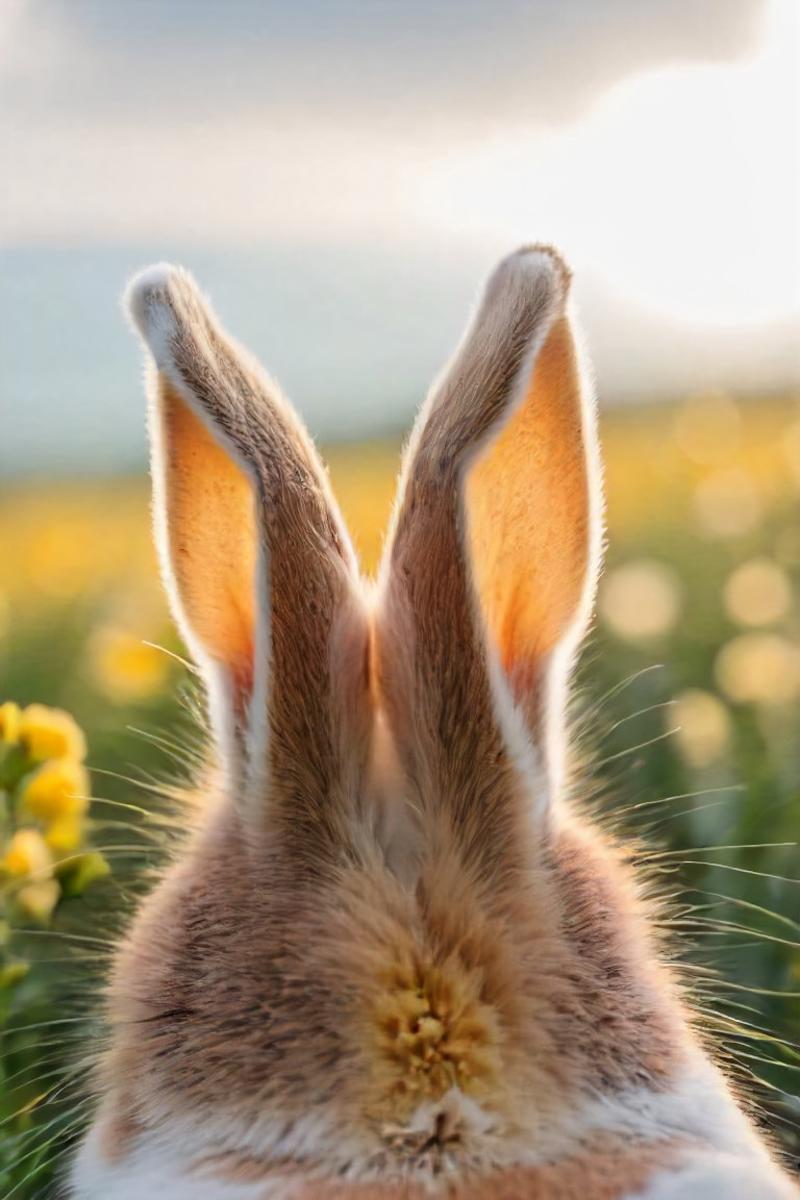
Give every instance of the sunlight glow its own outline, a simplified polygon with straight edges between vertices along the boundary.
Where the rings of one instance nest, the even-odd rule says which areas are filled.
[[[631,78],[606,95],[587,118],[571,127],[531,135],[515,131],[489,143],[430,163],[416,197],[421,216],[440,227],[500,242],[542,237],[559,243],[573,263],[612,282],[616,291],[652,310],[682,321],[730,323],[781,319],[800,309],[797,149],[789,134],[798,130],[797,42],[800,35],[800,9],[795,0],[770,0],[762,41],[752,57],[732,64],[676,66]]]

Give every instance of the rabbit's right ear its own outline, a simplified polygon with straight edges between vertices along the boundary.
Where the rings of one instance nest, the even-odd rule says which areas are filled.
[[[415,807],[447,838],[457,840],[486,867],[499,860],[508,865],[520,843],[519,814],[557,792],[561,769],[560,737],[564,684],[592,605],[601,541],[600,489],[592,402],[580,369],[567,303],[569,272],[549,247],[533,246],[509,256],[493,273],[461,346],[423,408],[407,451],[393,529],[384,559],[376,644],[379,684],[409,776],[417,791]]]
[[[359,589],[357,561],[314,447],[292,409],[250,356],[226,335],[189,275],[177,267],[157,266],[135,277],[126,296],[131,315],[149,351],[150,421],[155,515],[162,566],[175,617],[206,682],[213,725],[229,780],[238,795],[260,802],[268,794],[272,818],[311,855],[317,837],[333,845],[365,758],[370,718],[367,617]]]

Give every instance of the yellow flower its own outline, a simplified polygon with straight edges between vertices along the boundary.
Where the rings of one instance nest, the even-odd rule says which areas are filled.
[[[59,599],[66,599],[79,594],[87,588],[96,566],[93,555],[96,542],[90,522],[77,515],[55,516],[51,510],[45,522],[33,528],[23,547],[24,554],[19,565],[32,585],[47,596]]]
[[[68,896],[77,896],[82,894],[92,883],[109,875],[110,869],[108,862],[99,851],[90,851],[77,856],[65,864],[59,873],[63,893]]]
[[[89,644],[89,656],[92,672],[99,690],[115,701],[123,702],[144,700],[157,693],[163,687],[169,668],[169,662],[165,654],[125,631],[111,628],[96,630]]]
[[[36,829],[23,829],[15,831],[8,844],[5,855],[0,863],[6,873],[16,877],[23,877],[36,873],[48,871],[52,864],[51,852],[43,837]]]
[[[83,733],[73,718],[62,710],[38,704],[33,704],[24,709],[20,718],[20,737],[30,757],[36,761],[71,757],[81,761],[86,756],[86,742]]]
[[[46,831],[44,837],[49,848],[58,856],[68,854],[78,848],[82,841],[83,833],[83,826],[80,817],[76,815],[66,815],[55,820]]]
[[[20,713],[19,707],[14,702],[5,702],[0,707],[0,743],[16,743],[19,739]]]
[[[89,802],[89,784],[87,771],[80,763],[71,758],[60,758],[45,763],[24,782],[21,792],[21,801],[26,810],[39,819],[48,822],[67,816],[76,816],[86,812]]]
[[[15,897],[16,903],[27,915],[38,921],[44,922],[48,920],[56,906],[61,894],[60,884],[55,880],[51,879],[25,885],[17,892]]]
[[[30,964],[20,960],[16,960],[7,963],[0,968],[0,990],[13,988],[23,980],[27,975],[30,969]]]

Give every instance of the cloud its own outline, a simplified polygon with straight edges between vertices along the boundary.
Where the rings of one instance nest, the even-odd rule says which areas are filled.
[[[201,0],[173,5],[134,0],[9,0],[0,48],[0,135],[10,186],[0,209],[0,238],[8,244],[40,240],[118,239],[175,233],[209,239],[275,235],[325,237],[360,229],[393,231],[409,226],[409,199],[432,160],[441,164],[499,133],[523,137],[549,130],[557,135],[613,84],[654,64],[678,59],[719,60],[743,53],[756,38],[763,0],[539,0],[445,0],[438,4],[407,0],[403,4],[318,0],[296,5],[283,0]]]
[[[432,161],[419,177],[418,214],[448,233],[476,237],[499,246],[535,235],[559,244],[580,273],[590,269],[631,302],[646,305],[668,317],[697,323],[740,324],[778,320],[800,309],[800,237],[796,215],[800,206],[796,148],[800,142],[800,107],[791,100],[797,94],[797,56],[800,13],[795,0],[771,0],[764,37],[756,53],[736,63],[673,65],[631,76],[606,93],[583,119],[556,131],[517,131],[479,142]]]
[[[549,236],[563,245],[575,265],[578,291],[606,396],[627,397],[709,384],[776,387],[797,376],[796,337],[789,322],[798,279],[791,99],[799,10],[795,0],[374,0],[175,0],[0,0],[0,146],[6,186],[0,194],[0,243],[6,244],[11,298],[4,306],[4,386],[19,402],[20,418],[5,453],[8,462],[39,454],[48,433],[55,458],[73,444],[76,460],[99,455],[110,423],[120,430],[119,455],[141,444],[140,411],[131,397],[138,371],[113,302],[127,272],[153,258],[180,257],[223,299],[234,329],[254,345],[300,398],[315,427],[327,433],[402,421],[457,332],[467,298],[494,257],[519,240]]]
[[[406,0],[402,3],[343,0],[225,0],[194,0],[169,4],[140,0],[40,0],[35,6],[10,0],[18,55],[27,57],[27,71],[14,73],[10,98],[31,110],[49,110],[55,100],[61,111],[89,120],[102,113],[136,113],[141,119],[158,120],[168,108],[172,118],[192,122],[225,109],[254,109],[275,116],[285,111],[324,115],[395,131],[417,127],[421,118],[445,128],[463,123],[484,128],[496,123],[554,122],[573,119],[598,93],[629,73],[676,60],[721,61],[745,52],[755,36],[764,0],[585,0],[439,0]],[[40,59],[41,46],[61,38],[70,50],[56,71],[50,56]]]

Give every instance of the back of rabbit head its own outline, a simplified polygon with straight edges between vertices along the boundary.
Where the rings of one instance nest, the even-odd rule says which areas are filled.
[[[205,681],[219,773],[197,833],[141,909],[117,956],[106,999],[111,1042],[97,1073],[99,1113],[75,1168],[75,1194],[134,1196],[170,1182],[175,1196],[421,1196],[444,1179],[454,1196],[631,1196],[676,1147],[767,1155],[694,1038],[622,852],[570,811],[565,791],[564,705],[571,665],[589,619],[600,561],[602,500],[593,403],[568,306],[569,274],[554,250],[536,245],[511,254],[491,275],[461,344],[421,410],[406,451],[395,511],[377,584],[366,586],[315,449],[277,387],[223,330],[188,274],[172,267],[153,267],[132,281],[127,303],[147,349],[155,523],[164,580],[177,623]]]

